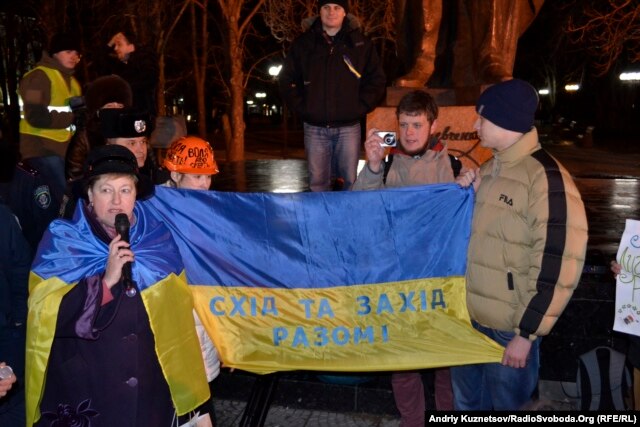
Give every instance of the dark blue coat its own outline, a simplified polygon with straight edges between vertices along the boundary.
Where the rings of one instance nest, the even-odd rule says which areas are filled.
[[[21,426],[25,425],[24,388],[25,338],[27,310],[28,280],[31,261],[31,253],[30,248],[24,237],[16,219],[12,212],[7,206],[0,202],[0,360],[13,368],[18,380],[12,388],[9,394],[0,400],[0,426]]]
[[[0,202],[0,326],[0,338],[18,324],[23,326],[26,322],[28,290],[28,280],[31,261],[31,251],[23,235],[16,218],[7,206]],[[0,361],[3,357],[0,353]]]
[[[19,219],[23,234],[30,246],[30,250],[35,253],[43,234],[51,222],[58,217],[60,205],[64,192],[64,187],[60,187],[52,177],[63,171],[64,161],[56,156],[31,158],[17,164],[13,178],[11,182],[7,199],[7,204]]]

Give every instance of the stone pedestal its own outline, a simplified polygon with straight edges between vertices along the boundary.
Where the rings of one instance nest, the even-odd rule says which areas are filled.
[[[483,85],[481,86],[476,86],[447,89],[429,88],[421,88],[430,94],[434,99],[439,107],[460,106],[474,106],[481,92],[489,86]],[[385,100],[383,106],[397,106],[401,98],[407,93],[417,89],[412,87],[388,87]]]
[[[439,113],[435,135],[446,143],[449,153],[459,158],[462,162],[464,167],[471,168],[476,168],[493,156],[492,152],[480,146],[479,139],[473,125],[477,118],[475,110],[475,100],[479,95],[481,88],[464,90],[466,91],[443,89],[424,89],[434,97],[439,107]],[[393,87],[387,89],[387,96],[385,104],[368,114],[366,123],[367,131],[373,127],[386,131],[397,131],[396,107],[403,94],[416,89],[408,88],[397,88]]]

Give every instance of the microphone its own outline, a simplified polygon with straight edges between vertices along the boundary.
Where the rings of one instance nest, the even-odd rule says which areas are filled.
[[[123,241],[129,243],[129,231],[130,225],[129,220],[127,215],[123,213],[118,213],[115,218],[115,228],[117,232],[121,237]]]
[[[115,218],[115,228],[117,233],[121,235],[121,240],[129,243],[129,233],[130,225],[129,220],[127,215],[123,213],[118,213]],[[128,296],[132,296],[136,293],[135,289],[133,285],[132,276],[132,269],[131,262],[126,262],[122,268],[122,276],[124,283],[126,287],[126,293]]]

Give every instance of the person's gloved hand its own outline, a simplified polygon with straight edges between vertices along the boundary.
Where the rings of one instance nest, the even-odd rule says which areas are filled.
[[[86,124],[87,118],[87,108],[85,102],[84,96],[77,96],[69,98],[69,105],[71,109],[74,116],[73,123],[75,127],[76,131],[84,128]]]
[[[86,108],[79,108],[81,109],[73,110],[74,117],[73,122],[74,127],[75,125],[75,130],[77,131],[85,128],[87,121],[87,119],[88,113]]]
[[[69,97],[69,106],[74,116],[73,123],[76,131],[84,128],[86,124],[87,118],[87,108],[85,102],[84,96]]]
[[[72,97],[68,98],[69,102],[69,106],[74,113],[76,110],[85,109],[86,109],[86,105],[85,100],[83,96],[74,96],[76,97]]]

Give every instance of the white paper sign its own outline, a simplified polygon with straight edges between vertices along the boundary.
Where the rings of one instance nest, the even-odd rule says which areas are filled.
[[[621,332],[640,336],[640,221],[627,218],[624,232],[621,240],[616,259],[623,269],[617,277],[616,288],[615,313],[614,330]]]

